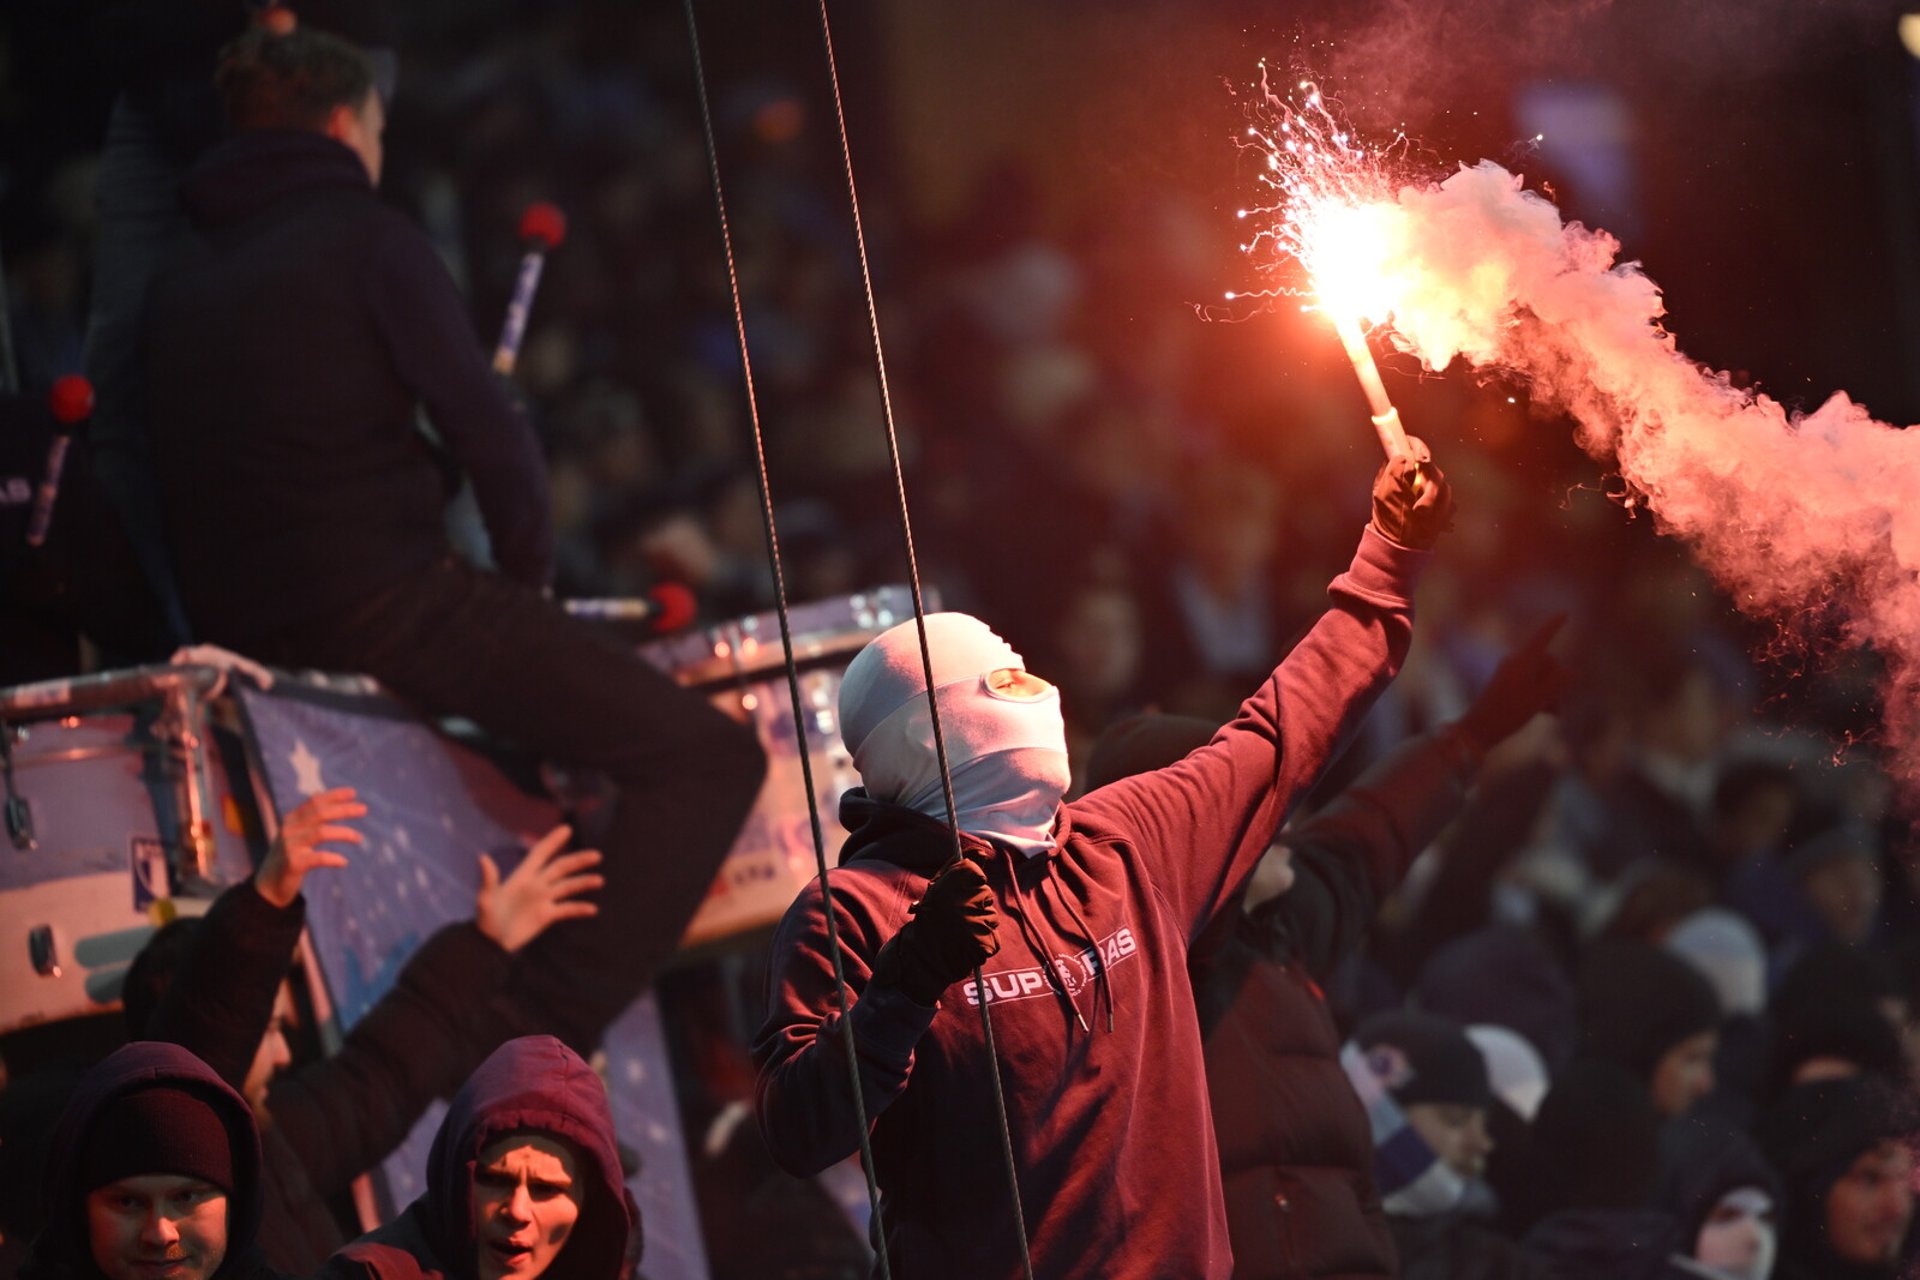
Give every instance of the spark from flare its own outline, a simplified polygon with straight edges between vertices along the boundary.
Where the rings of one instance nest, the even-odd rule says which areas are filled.
[[[1781,622],[1784,636],[1830,627],[1849,644],[1875,650],[1884,662],[1883,714],[1890,769],[1913,805],[1920,802],[1920,502],[1920,434],[1879,423],[1841,391],[1811,413],[1800,414],[1689,359],[1662,325],[1662,292],[1637,263],[1618,261],[1620,244],[1605,231],[1565,222],[1554,206],[1501,166],[1485,160],[1440,179],[1417,173],[1404,135],[1374,150],[1350,140],[1311,84],[1296,99],[1267,94],[1267,112],[1248,136],[1264,152],[1261,179],[1279,196],[1271,207],[1243,212],[1257,227],[1245,247],[1258,265],[1282,278],[1264,297],[1302,295],[1285,273],[1300,271],[1336,324],[1373,323],[1375,336],[1437,371],[1456,361],[1527,381],[1535,406],[1570,414],[1581,446],[1624,477],[1627,505],[1647,508],[1663,533],[1683,540],[1744,612]]]
[[[1404,157],[1404,135],[1381,152],[1368,151],[1338,126],[1318,87],[1308,80],[1298,83],[1298,101],[1274,93],[1262,62],[1263,123],[1249,125],[1247,145],[1264,154],[1261,181],[1279,193],[1276,205],[1241,212],[1241,218],[1256,217],[1261,223],[1245,250],[1296,263],[1304,270],[1318,309],[1329,316],[1368,401],[1373,424],[1388,458],[1410,454],[1407,438],[1367,343],[1365,325],[1388,319],[1393,304],[1397,240],[1406,230],[1393,205],[1394,172]]]

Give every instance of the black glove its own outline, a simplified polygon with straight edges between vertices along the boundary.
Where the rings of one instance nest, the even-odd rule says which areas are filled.
[[[895,987],[919,1005],[932,1008],[948,987],[969,975],[977,966],[998,951],[996,904],[981,866],[965,858],[931,882],[924,897],[912,909],[911,917],[878,952],[870,979],[874,984]]]
[[[1432,463],[1429,448],[1416,437],[1408,437],[1411,454],[1390,458],[1377,474],[1372,491],[1373,505],[1372,524],[1379,533],[1400,546],[1427,551],[1451,525],[1453,502],[1451,489],[1442,472]]]
[[[1552,710],[1573,681],[1573,673],[1547,649],[1567,617],[1562,613],[1548,620],[1502,661],[1485,688],[1458,721],[1459,730],[1482,755],[1523,727],[1538,713]]]

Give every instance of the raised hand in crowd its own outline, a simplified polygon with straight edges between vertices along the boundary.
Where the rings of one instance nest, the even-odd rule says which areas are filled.
[[[510,955],[518,951],[558,921],[590,917],[599,913],[595,903],[579,900],[578,895],[596,890],[604,885],[604,876],[588,870],[601,862],[603,856],[596,849],[561,853],[572,834],[571,826],[563,824],[552,829],[533,846],[512,873],[503,880],[496,862],[484,852],[480,856],[481,885],[476,895],[475,926]]]
[[[1559,614],[1547,620],[1503,660],[1487,684],[1456,724],[1482,756],[1526,725],[1537,714],[1553,710],[1574,681],[1574,672],[1549,652],[1549,646],[1566,621],[1566,614]]]
[[[254,878],[254,889],[271,904],[282,909],[289,907],[299,895],[306,875],[316,867],[347,867],[348,859],[342,852],[322,846],[328,843],[364,844],[364,837],[359,830],[344,824],[369,812],[351,786],[327,790],[309,798],[286,816]]]

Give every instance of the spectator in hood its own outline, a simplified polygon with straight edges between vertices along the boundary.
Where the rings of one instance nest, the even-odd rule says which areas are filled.
[[[430,1148],[426,1190],[400,1217],[347,1246],[320,1270],[321,1280],[616,1280],[628,1260],[630,1233],[639,1230],[623,1182],[604,1085],[582,1059],[553,1037],[533,1036],[509,1041],[486,1060],[454,1098]]]
[[[1668,1117],[1682,1114],[1714,1089],[1713,1061],[1722,1014],[1714,989],[1691,965],[1653,943],[1630,939],[1605,939],[1590,947],[1579,972],[1577,1006],[1581,1030],[1580,1055],[1612,1062],[1627,1069],[1645,1087],[1659,1112]]]
[[[1778,1248],[1777,1216],[1782,1196],[1779,1179],[1751,1139],[1740,1129],[1714,1116],[1690,1115],[1669,1122],[1660,1133],[1660,1168],[1654,1203],[1679,1221],[1681,1248],[1668,1260],[1680,1273],[1712,1280],[1767,1280],[1772,1275]]]
[[[1647,1208],[1658,1170],[1658,1137],[1662,1121],[1640,1079],[1611,1061],[1577,1060],[1557,1076],[1530,1133],[1527,1157],[1539,1218],[1521,1240],[1523,1251],[1541,1263],[1556,1280],[1666,1280],[1673,1275],[1669,1258],[1681,1249],[1680,1224],[1668,1214]]]
[[[330,1204],[405,1139],[431,1102],[452,1094],[495,1046],[514,1035],[543,1028],[538,1015],[503,1000],[528,945],[558,919],[590,913],[593,905],[571,897],[597,887],[595,851],[561,852],[571,833],[564,825],[549,832],[503,880],[487,855],[481,856],[475,917],[434,931],[410,956],[390,988],[350,1029],[336,1052],[294,1070],[285,1028],[294,1015],[292,984],[285,977],[305,920],[304,878],[313,868],[340,865],[361,836],[351,823],[366,812],[349,788],[319,793],[289,813],[254,878],[223,893],[203,917],[177,919],[155,934],[127,971],[125,1013],[130,1035],[178,1043],[195,1053],[244,1096],[259,1120],[263,1151],[261,1249],[277,1269],[307,1275],[345,1242]]]
[[[172,1045],[137,1041],[119,1049],[87,1073],[61,1115],[54,1134],[45,1198],[47,1220],[20,1272],[24,1280],[272,1280],[279,1275],[268,1266],[254,1244],[262,1207],[259,1192],[260,1148],[252,1116],[244,1101],[191,1053]]]
[[[1880,1079],[1865,1075],[1797,1086],[1782,1097],[1761,1126],[1761,1143],[1785,1183],[1786,1203],[1776,1280],[1893,1280],[1913,1258],[1915,1144],[1920,1141],[1920,1120],[1912,1097]]]
[[[1881,952],[1829,943],[1805,954],[1790,968],[1775,991],[1770,1006],[1773,1034],[1766,1095],[1769,1100],[1795,1085],[1863,1073],[1873,1073],[1898,1086],[1909,1077],[1903,1039],[1908,1013],[1905,994],[1889,957]]]

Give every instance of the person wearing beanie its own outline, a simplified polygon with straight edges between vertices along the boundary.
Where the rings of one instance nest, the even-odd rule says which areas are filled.
[[[1059,693],[981,620],[953,612],[925,617],[926,661],[915,621],[881,634],[847,666],[838,701],[842,736],[863,781],[840,805],[850,836],[828,881],[846,992],[838,985],[822,881],[805,888],[779,924],[770,954],[768,1016],[754,1043],[757,1113],[770,1153],[787,1172],[807,1177],[857,1152],[863,1128],[849,1076],[857,1076],[880,1194],[876,1238],[895,1274],[989,1280],[1022,1272],[1014,1199],[1024,1211],[1032,1273],[1052,1277],[1225,1279],[1233,1268],[1188,960],[1196,941],[1230,905],[1280,828],[1398,669],[1411,637],[1411,590],[1452,505],[1444,479],[1425,462],[1399,457],[1377,476],[1374,515],[1349,569],[1330,585],[1331,607],[1225,726],[1185,759],[1063,801],[1070,776]],[[936,691],[946,770],[936,752],[928,688]],[[998,1122],[995,1080],[1003,1086],[1007,1127]]]
[[[1577,988],[1580,1055],[1611,1062],[1628,1069],[1646,1087],[1658,1112],[1669,1117],[1682,1114],[1714,1089],[1713,1060],[1723,1011],[1710,983],[1690,964],[1655,944],[1633,939],[1604,939],[1591,945],[1581,965]]]
[[[1776,1280],[1894,1280],[1914,1258],[1916,1242],[1913,1237],[1915,1145],[1920,1142],[1920,1114],[1911,1095],[1872,1075],[1862,1075],[1795,1086],[1778,1100],[1759,1128],[1760,1143],[1784,1182],[1786,1196]]]
[[[1373,1181],[1373,1146],[1366,1113],[1340,1064],[1342,1039],[1324,992],[1338,966],[1364,944],[1380,901],[1400,882],[1409,864],[1461,807],[1484,753],[1556,700],[1569,675],[1546,650],[1558,623],[1549,623],[1505,660],[1465,718],[1401,745],[1312,817],[1291,825],[1261,861],[1234,909],[1223,913],[1189,964],[1202,1026],[1206,1072],[1237,1280],[1338,1276],[1347,1280],[1396,1274],[1390,1230]],[[1208,742],[1216,728],[1203,720],[1142,714],[1114,725],[1095,742],[1087,771],[1089,788],[1173,763]]]
[[[609,1104],[602,1081],[578,1055],[550,1035],[511,1039],[488,1057],[453,1098],[429,1149],[426,1190],[398,1218],[346,1246],[321,1268],[317,1280],[615,1280],[638,1251],[629,1242],[640,1227],[623,1180]]]
[[[1662,1128],[1659,1143],[1659,1176],[1653,1204],[1673,1216],[1680,1225],[1681,1249],[1668,1260],[1678,1272],[1711,1280],[1769,1280],[1777,1254],[1777,1214],[1783,1200],[1779,1177],[1744,1131],[1715,1116],[1691,1114],[1672,1121]]]
[[[1493,1148],[1486,1121],[1494,1099],[1484,1058],[1462,1027],[1450,1020],[1426,1012],[1394,1011],[1372,1016],[1358,1028],[1343,1052],[1342,1063],[1367,1113],[1375,1146],[1374,1177],[1381,1192],[1402,1280],[1446,1280],[1459,1276],[1514,1279],[1545,1276],[1506,1239],[1465,1208]]]
[[[206,1065],[176,1045],[136,1041],[112,1053],[83,1077],[55,1127],[45,1189],[46,1222],[21,1268],[21,1280],[272,1280],[280,1274],[266,1265],[255,1244],[261,1205],[259,1190],[260,1148],[252,1116],[244,1101]]]
[[[429,1105],[454,1093],[489,1052],[511,1036],[549,1029],[536,1010],[519,1008],[511,993],[528,948],[555,921],[591,908],[568,897],[594,887],[595,851],[560,852],[571,833],[565,825],[548,832],[503,880],[482,861],[474,918],[437,929],[411,954],[383,995],[349,1028],[335,1051],[295,1069],[284,1029],[295,1009],[289,965],[305,923],[304,878],[315,868],[337,865],[360,838],[350,822],[365,812],[347,788],[314,796],[288,814],[254,877],[221,893],[204,916],[176,919],[157,932],[127,970],[123,1012],[132,1037],[176,1042],[196,1054],[245,1097],[258,1119],[263,1151],[261,1249],[271,1263],[285,1272],[308,1275],[348,1240],[331,1205],[405,1141]]]

